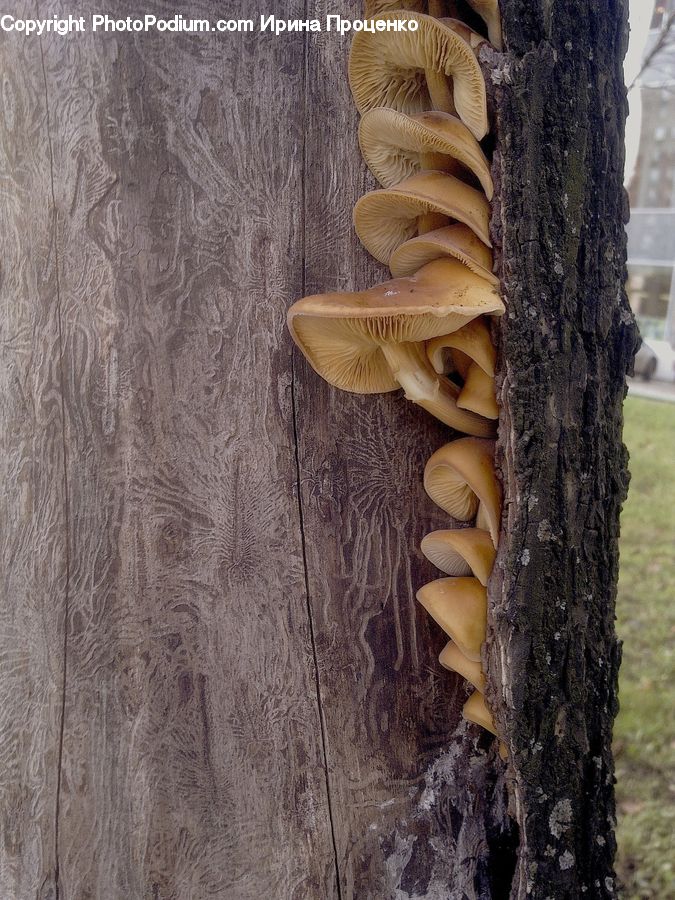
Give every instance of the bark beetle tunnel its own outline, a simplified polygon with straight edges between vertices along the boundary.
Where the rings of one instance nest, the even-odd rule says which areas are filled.
[[[419,11],[419,2],[391,11],[386,1],[366,4],[366,14],[386,23],[382,29],[355,35],[349,65],[350,87],[362,118],[358,135],[362,156],[382,188],[368,193],[355,204],[354,225],[361,242],[377,260],[389,266],[394,279],[362,291],[316,295],[298,300],[287,313],[291,336],[316,372],[333,386],[356,393],[378,393],[403,389],[406,397],[455,430],[470,435],[444,445],[431,456],[424,472],[424,486],[431,499],[452,517],[472,527],[434,531],[422,541],[422,553],[446,575],[420,588],[417,599],[450,639],[439,658],[441,665],[462,675],[476,689],[463,708],[464,719],[497,734],[493,719],[484,699],[486,680],[481,660],[487,621],[487,582],[494,562],[500,527],[502,492],[494,467],[497,408],[495,393],[495,351],[488,320],[505,312],[493,266],[489,229],[490,203],[494,193],[489,161],[479,142],[488,134],[486,87],[476,54],[487,39],[456,17],[446,17],[445,4],[431,2],[428,15]],[[494,46],[502,47],[497,0],[473,0],[469,5],[483,19]],[[500,741],[500,754],[506,757],[506,746]]]

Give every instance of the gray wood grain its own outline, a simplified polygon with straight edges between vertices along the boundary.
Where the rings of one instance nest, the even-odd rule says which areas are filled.
[[[4,898],[50,897],[55,871],[55,831],[63,675],[63,633],[67,577],[66,526],[57,273],[53,228],[44,82],[37,39],[13,40],[0,34],[0,288],[0,549],[2,579],[0,613],[0,894]],[[30,15],[31,4],[17,3],[15,15]]]
[[[302,556],[291,404],[291,361],[283,313],[301,286],[302,40],[289,44],[265,36],[88,36],[43,39],[53,161],[54,209],[50,211],[48,150],[43,97],[16,100],[26,148],[33,139],[28,162],[43,193],[28,197],[29,171],[11,186],[18,211],[12,221],[19,255],[11,271],[21,284],[4,286],[10,305],[21,291],[23,307],[13,307],[12,350],[27,374],[17,369],[8,424],[29,407],[27,461],[14,460],[17,496],[8,515],[10,574],[24,592],[9,599],[14,631],[33,652],[16,656],[16,678],[27,696],[24,671],[33,665],[43,693],[53,690],[55,706],[36,695],[7,755],[29,771],[12,774],[26,824],[7,823],[12,839],[25,842],[13,856],[38,881],[52,875],[61,669],[60,647],[68,637],[62,773],[58,832],[59,896],[70,898],[331,897],[335,878]],[[58,306],[63,324],[63,394],[70,512],[68,626],[54,623],[63,606],[65,542],[58,347],[52,320]],[[29,91],[44,90],[38,43],[8,53],[10,79],[25,65]],[[7,897],[32,898],[34,887],[2,863]],[[47,268],[43,307],[35,303],[36,262]],[[19,504],[39,504],[22,537]],[[192,4],[191,13],[216,14],[218,3]],[[66,12],[65,3],[43,4],[42,15]],[[60,298],[56,294],[51,253],[58,254]],[[139,11],[134,3],[116,3],[119,16]],[[34,410],[29,387],[50,410]],[[66,7],[76,15],[91,11],[82,3]],[[32,457],[45,469],[30,479]],[[172,4],[148,4],[151,9],[175,12]],[[55,534],[49,544],[30,528]],[[26,602],[31,583],[41,594]]]
[[[489,801],[502,802],[490,742],[458,718],[467,687],[436,663],[444,638],[414,601],[415,589],[436,574],[418,552],[421,535],[448,522],[424,495],[420,478],[426,458],[451,435],[397,395],[363,398],[332,391],[295,355],[283,321],[290,301],[312,291],[366,286],[386,275],[361,249],[350,225],[353,203],[371,184],[356,148],[357,119],[346,81],[348,40],[333,34],[46,36],[42,40],[3,36],[3,115],[0,119],[2,312],[3,566],[0,650],[2,704],[0,894],[14,900],[142,900],[398,898],[481,896],[488,864]],[[303,3],[267,4],[259,0],[245,15],[306,16]],[[39,15],[91,14],[90,3],[44,0]],[[242,15],[231,5],[202,0],[189,6],[192,16]],[[132,0],[116,0],[104,10],[121,17],[140,11]],[[150,0],[143,10],[173,15],[175,4]],[[307,13],[322,18],[334,9],[321,3]],[[359,16],[361,7],[349,2],[341,14]]]

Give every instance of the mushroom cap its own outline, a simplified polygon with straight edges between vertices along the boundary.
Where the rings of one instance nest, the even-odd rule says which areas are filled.
[[[479,503],[483,503],[486,525],[478,525],[488,530],[496,547],[498,539],[501,513],[501,487],[494,470],[494,455],[495,441],[483,438],[466,437],[447,443],[434,453],[427,463],[424,473],[424,488],[433,501],[450,515],[462,521],[468,521],[477,515]]]
[[[463,224],[453,224],[409,239],[395,249],[389,261],[389,266],[394,277],[399,277],[413,273],[433,259],[451,257],[458,259],[470,269],[495,285],[499,285],[499,280],[492,272],[493,259],[492,253],[470,228]]]
[[[374,176],[386,188],[394,186],[406,178],[424,169],[446,169],[445,161],[457,160],[478,179],[488,199],[492,199],[494,191],[490,170],[490,165],[475,137],[457,117],[441,111],[432,111],[411,115],[387,108],[376,108],[365,113],[359,127],[359,141],[363,157]],[[438,164],[431,165],[424,159],[432,154],[438,158]]]
[[[499,416],[499,409],[496,399],[495,378],[489,375],[476,363],[470,363],[463,386],[457,399],[457,404],[459,408],[474,412],[488,419],[496,420]]]
[[[475,691],[469,698],[464,705],[462,712],[463,718],[469,722],[479,725],[496,736],[497,733],[493,718],[486,704],[482,693]]]
[[[439,569],[449,576],[462,576],[473,575],[485,586],[493,568],[496,552],[488,531],[476,528],[438,530],[428,534],[422,539],[421,549],[426,558]]]
[[[498,0],[467,0],[469,6],[477,12],[485,22],[488,28],[488,36],[490,41],[495,48],[499,50],[503,49],[502,36],[501,19]]]
[[[379,19],[417,21],[417,31],[403,31],[359,32],[354,36],[349,63],[349,82],[359,112],[363,113],[377,107],[387,107],[408,113],[423,112],[433,107],[426,82],[425,71],[452,78],[454,105],[460,117],[477,139],[482,139],[488,131],[486,92],[484,79],[476,57],[469,43],[444,23],[428,15],[398,10],[377,15]]]
[[[414,175],[392,188],[371,191],[360,198],[354,209],[354,223],[358,237],[369,252],[380,262],[388,264],[393,252],[402,244],[414,236],[418,229],[418,218],[429,213],[438,213],[465,224],[488,246],[490,246],[489,230],[490,208],[484,194],[446,173],[431,171]]]
[[[488,327],[482,318],[477,318],[452,334],[445,335],[431,340],[426,345],[428,359],[437,373],[442,374],[448,371],[445,363],[444,350],[451,350],[453,363],[464,379],[467,377],[471,363],[477,364],[487,375],[494,376],[496,361],[496,350],[493,344]]]
[[[396,390],[400,385],[394,378],[381,349],[383,343],[419,342],[455,330],[482,313],[502,314],[503,305],[496,291],[481,279],[469,272],[472,283],[464,277],[465,267],[453,260],[436,260],[412,276],[389,281],[361,292],[323,294],[304,298],[296,302],[288,311],[288,326],[293,338],[317,373],[331,384],[344,390],[361,393],[375,393]]]
[[[423,586],[417,593],[417,599],[436,622],[453,640],[461,651],[469,660],[480,661],[480,651],[486,635],[487,619],[487,593],[485,588],[476,578],[466,577],[438,579]]]
[[[470,660],[464,655],[453,641],[449,641],[439,655],[439,661],[442,666],[447,669],[456,672],[471,683],[480,693],[484,692],[486,684],[485,676],[482,670],[480,662]]]

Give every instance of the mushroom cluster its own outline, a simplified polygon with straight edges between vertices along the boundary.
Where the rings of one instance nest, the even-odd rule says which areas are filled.
[[[435,531],[422,540],[422,553],[446,576],[421,587],[416,598],[451,639],[438,658],[442,666],[462,674],[475,689],[463,709],[463,717],[497,734],[484,698],[486,680],[481,665],[481,648],[486,636],[487,584],[495,559],[501,516],[501,489],[493,463],[498,410],[495,393],[495,350],[488,321],[505,313],[493,267],[489,228],[493,184],[490,163],[480,143],[488,133],[486,87],[476,52],[486,40],[502,49],[498,0],[464,0],[463,7],[481,18],[487,38],[461,21],[456,0],[367,0],[366,15],[381,21],[415,21],[415,29],[378,28],[357,33],[353,41],[349,65],[350,87],[360,113],[359,142],[364,160],[381,187],[360,198],[353,213],[356,233],[368,251],[391,270],[392,279],[363,291],[328,293],[299,299],[287,312],[291,336],[316,372],[332,385],[351,392],[372,393],[398,390],[450,427],[469,436],[448,442],[431,456],[424,471],[424,488],[438,507],[470,527]]]

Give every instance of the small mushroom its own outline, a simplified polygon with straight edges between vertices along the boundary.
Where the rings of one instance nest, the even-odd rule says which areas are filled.
[[[360,31],[353,39],[349,65],[349,81],[356,104],[361,113],[377,107],[387,107],[412,114],[432,109],[457,114],[479,141],[488,131],[486,92],[484,79],[476,57],[469,43],[444,23],[428,15],[398,10],[379,14],[379,19],[416,21],[419,27],[414,31]]]
[[[496,361],[496,351],[491,339],[489,330],[484,320],[479,318],[474,320],[454,333],[433,339],[427,343],[427,355],[434,368],[439,374],[446,373],[454,368],[465,378],[472,363],[477,364],[487,375],[494,376]],[[448,366],[446,359],[446,353],[449,349],[452,359],[452,365]]]
[[[488,29],[488,37],[491,44],[497,49],[501,51],[503,49],[501,19],[498,0],[467,0],[470,7],[476,11],[486,24]]]
[[[457,409],[457,387],[434,371],[426,356],[422,342],[434,336],[454,330],[481,313],[502,314],[503,305],[495,290],[481,279],[468,273],[476,282],[471,283],[458,275],[456,268],[465,269],[454,260],[437,260],[410,277],[390,281],[362,292],[324,294],[298,300],[288,311],[288,325],[292,336],[316,372],[333,386],[357,393],[379,393],[403,388],[407,399],[420,405],[445,424],[469,434],[488,435],[494,432],[494,425],[471,412]]]
[[[474,528],[439,530],[427,534],[422,540],[421,549],[426,558],[446,575],[455,576],[473,575],[485,586],[492,570],[496,554],[489,532],[486,530]]]
[[[501,488],[494,469],[494,441],[474,438],[462,438],[446,444],[434,453],[426,464],[424,475],[424,488],[433,501],[450,515],[462,521],[469,521],[478,515],[476,526],[490,532],[493,543],[497,546],[501,513]]]
[[[496,736],[497,733],[493,718],[487,707],[483,694],[476,690],[469,698],[464,705],[462,712],[462,716],[467,721],[479,725]]]
[[[493,259],[492,253],[470,228],[462,224],[455,224],[433,230],[408,240],[395,249],[389,260],[390,269],[395,278],[411,274],[432,260],[440,258],[451,257],[459,260],[471,270],[495,285],[499,285],[499,280],[492,272]]]
[[[485,245],[490,246],[489,229],[490,207],[483,193],[465,184],[452,175],[439,172],[422,172],[406,179],[395,187],[371,191],[360,198],[354,209],[354,223],[358,237],[369,252],[380,262],[388,264],[393,253],[399,246],[416,234],[420,227],[420,218],[432,215],[437,218],[422,223],[422,227],[436,228],[452,219],[461,222],[468,226]]]
[[[417,599],[441,628],[455,642],[462,653],[471,661],[480,662],[481,647],[485,639],[487,624],[487,593],[485,588],[476,578],[468,577],[438,579],[423,586],[417,593]]]
[[[451,671],[455,671],[468,681],[479,691],[483,693],[485,689],[486,681],[480,662],[470,660],[465,656],[454,642],[449,641],[439,655],[439,662],[445,668]]]
[[[489,419],[496,420],[499,416],[499,408],[496,400],[495,379],[489,375],[476,363],[471,363],[465,377],[463,386],[458,397],[457,403],[460,408],[475,412]]]
[[[410,115],[388,108],[376,108],[365,113],[359,126],[359,141],[363,157],[374,176],[386,188],[393,187],[406,178],[422,170],[437,170],[449,172],[462,179],[473,176],[482,187],[489,201],[494,192],[489,163],[475,138],[458,117],[438,111],[433,111]]]

